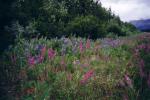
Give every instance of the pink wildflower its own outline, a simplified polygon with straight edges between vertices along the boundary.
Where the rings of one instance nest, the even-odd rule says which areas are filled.
[[[81,84],[85,84],[88,80],[90,78],[94,75],[94,70],[90,70],[84,74],[82,79],[81,82],[80,80]]]
[[[43,58],[46,52],[46,47],[43,47],[41,50],[41,55]]]
[[[28,64],[31,66],[35,65],[35,61],[34,57],[29,57],[28,60]]]
[[[53,59],[55,57],[56,53],[53,49],[49,48],[51,49],[48,49],[48,55],[49,59]]]
[[[65,61],[62,59],[60,63],[61,65],[65,65]]]
[[[142,44],[137,47],[140,49],[145,49],[146,47],[146,45],[144,44]]]
[[[132,88],[132,81],[127,74],[125,74],[124,79],[127,85],[131,88]]]
[[[64,59],[62,59],[60,63],[61,67],[61,68],[65,69],[66,68],[66,64]]]
[[[38,59],[39,64],[40,63],[43,62],[44,58],[44,57],[40,55]]]
[[[83,51],[83,44],[81,40],[79,45],[80,53],[84,52]]]
[[[90,49],[90,40],[88,38],[86,44],[86,49]]]

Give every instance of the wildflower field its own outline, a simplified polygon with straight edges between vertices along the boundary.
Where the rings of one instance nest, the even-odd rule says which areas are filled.
[[[73,37],[67,38],[63,37],[59,39],[53,39],[49,40],[45,38],[37,38],[29,40],[21,39],[17,39],[15,45],[10,46],[9,50],[6,51],[1,58],[1,74],[0,72],[1,80],[4,85],[1,89],[8,92],[6,96],[5,92],[1,100],[7,100],[5,99],[14,100],[149,100],[150,98],[150,33],[146,33],[140,35],[127,37],[115,38],[107,38],[94,40],[81,38],[77,38]]]

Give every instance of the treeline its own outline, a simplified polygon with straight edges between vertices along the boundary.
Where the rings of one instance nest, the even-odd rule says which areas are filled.
[[[129,24],[130,23],[125,23],[120,20],[120,18],[112,13],[111,9],[107,9],[103,8],[100,2],[93,0],[0,0],[0,23],[0,31],[3,36],[0,37],[6,42],[10,41],[11,42],[15,36],[19,34],[26,38],[31,38],[39,36],[45,36],[49,38],[67,36],[72,36],[88,37],[93,39],[107,36],[112,35],[123,36],[131,34],[136,31],[135,27]]]

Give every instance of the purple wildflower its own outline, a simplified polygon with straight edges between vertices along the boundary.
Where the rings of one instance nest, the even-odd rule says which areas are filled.
[[[44,58],[44,57],[40,55],[38,58],[38,61],[39,63],[43,62]]]
[[[137,47],[140,49],[145,49],[146,47],[146,45],[144,44],[142,44]]]

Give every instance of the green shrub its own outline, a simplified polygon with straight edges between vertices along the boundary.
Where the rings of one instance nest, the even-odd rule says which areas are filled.
[[[67,27],[67,33],[71,33],[76,36],[85,37],[96,38],[100,37],[104,37],[105,35],[105,30],[103,22],[98,19],[97,17],[90,15],[88,16],[81,16],[77,17],[73,20],[70,22],[69,23]]]

